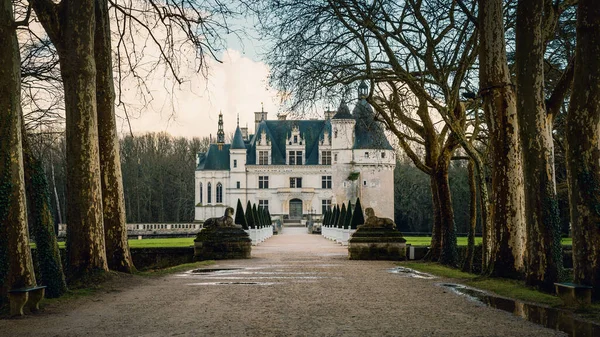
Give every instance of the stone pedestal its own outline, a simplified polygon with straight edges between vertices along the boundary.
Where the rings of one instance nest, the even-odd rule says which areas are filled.
[[[400,232],[391,228],[383,228],[361,227],[354,232],[348,243],[349,260],[404,260],[406,257],[406,241]]]
[[[251,258],[251,240],[246,232],[242,228],[228,227],[214,227],[201,230],[194,241],[194,256],[195,260],[211,260],[234,259],[247,259]]]

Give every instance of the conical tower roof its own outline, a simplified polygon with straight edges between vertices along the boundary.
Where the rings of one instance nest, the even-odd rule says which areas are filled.
[[[350,111],[347,105],[343,102],[342,102],[339,107],[336,114],[334,115],[332,119],[353,119],[353,117],[350,113]]]
[[[239,127],[240,126],[237,126],[235,131],[233,139],[231,145],[231,149],[246,149],[246,148],[241,131]]]

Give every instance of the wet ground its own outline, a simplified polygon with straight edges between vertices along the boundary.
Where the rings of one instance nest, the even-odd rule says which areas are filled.
[[[304,228],[285,228],[282,234],[273,237],[252,250],[253,259],[222,261],[208,267],[155,279],[134,277],[105,293],[48,307],[42,313],[17,319],[0,320],[0,336],[297,336],[564,336],[564,333],[535,324],[506,311],[495,309],[456,293],[451,288],[439,286],[445,280],[424,274],[414,278],[390,261],[351,261],[347,259],[347,249],[317,235],[306,234]]]

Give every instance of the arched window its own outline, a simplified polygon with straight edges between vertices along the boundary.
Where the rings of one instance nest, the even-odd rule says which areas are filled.
[[[199,186],[199,203],[202,204],[203,202],[203,185],[200,181]]]
[[[222,188],[222,184],[219,182],[216,187],[216,203],[222,203],[223,201]]]
[[[210,181],[207,185],[207,203],[210,204],[212,203],[212,195],[211,191],[212,192],[211,184]]]

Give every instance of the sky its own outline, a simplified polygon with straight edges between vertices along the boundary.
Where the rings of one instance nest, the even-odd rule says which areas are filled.
[[[181,69],[182,84],[173,84],[165,74],[165,69],[153,69],[147,84],[146,98],[151,97],[149,104],[142,104],[139,92],[135,88],[136,84],[132,80],[124,82],[123,101],[127,103],[128,123],[123,106],[117,106],[118,127],[121,134],[152,132],[167,132],[173,136],[200,137],[216,136],[219,112],[223,113],[225,134],[232,134],[236,128],[238,114],[241,127],[248,125],[250,134],[254,132],[254,112],[263,109],[268,112],[268,119],[275,119],[277,113],[281,112],[277,90],[268,85],[269,67],[260,59],[266,47],[251,30],[252,20],[248,18],[235,22],[248,32],[242,37],[231,34],[225,38],[226,47],[217,55],[222,63],[210,58],[206,59],[208,70],[207,74],[198,73],[193,62],[183,63]],[[185,56],[194,59],[193,50],[188,50],[192,54]]]

